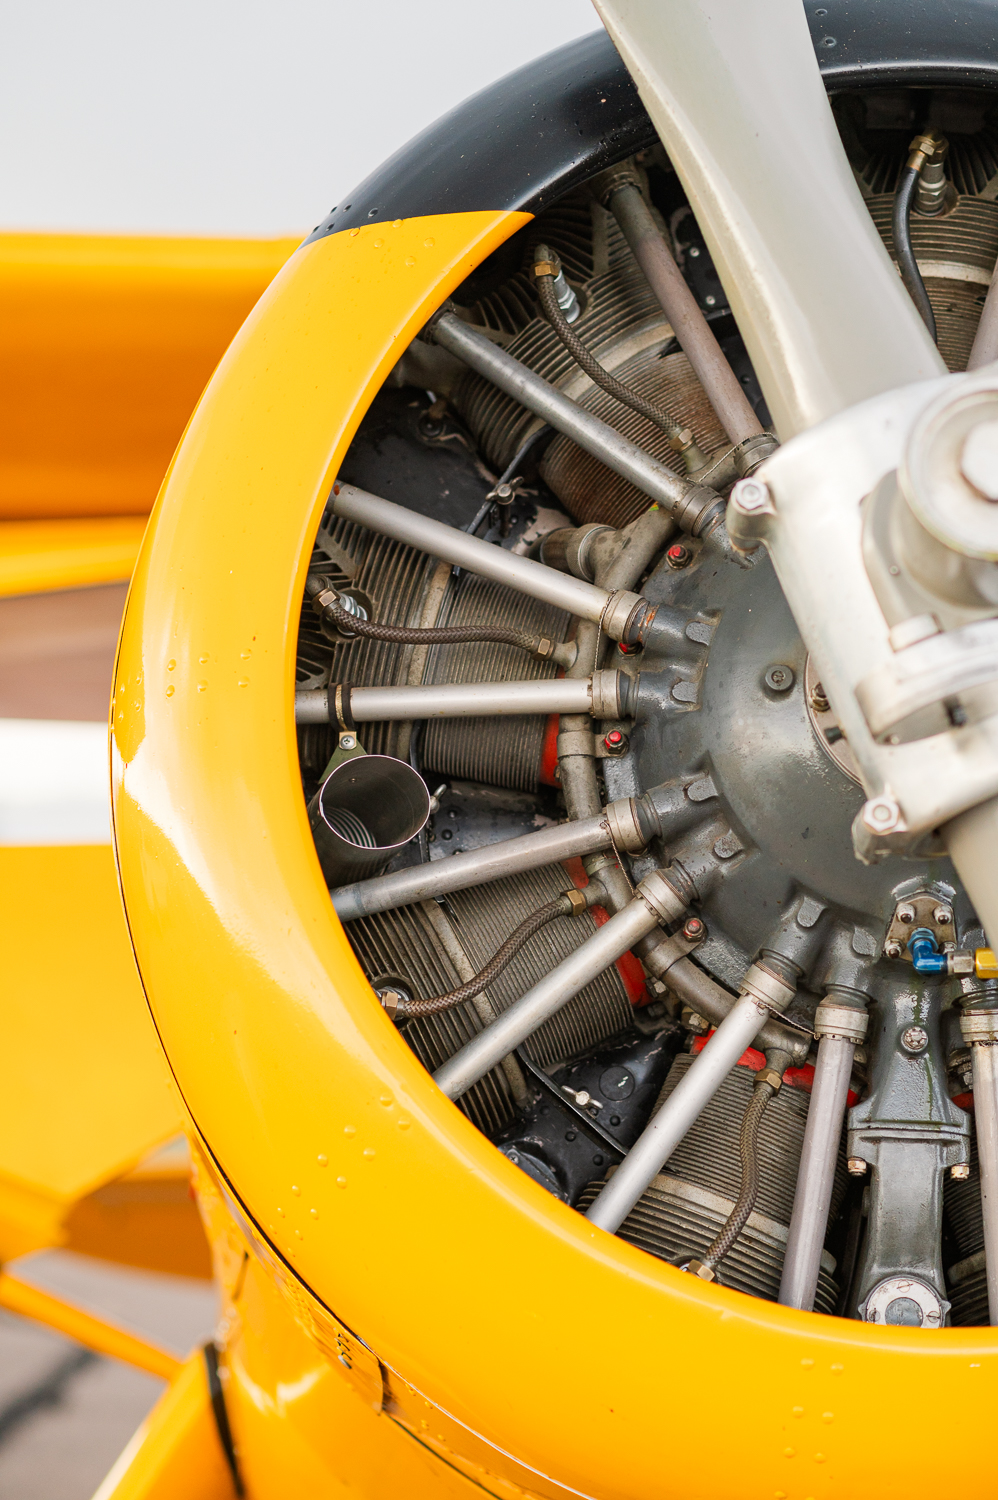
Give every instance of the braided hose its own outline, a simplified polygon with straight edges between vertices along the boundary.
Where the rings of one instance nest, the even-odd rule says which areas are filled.
[[[563,894],[539,908],[525,919],[501,946],[482,970],[471,979],[453,991],[432,998],[400,1000],[395,1013],[396,1020],[430,1016],[449,1009],[480,994],[498,977],[533,935],[558,916],[572,914],[576,907],[567,895]]]
[[[742,1172],[742,1179],[738,1197],[727,1220],[705,1254],[702,1264],[712,1270],[727,1256],[744,1228],[753,1210],[759,1190],[758,1134],[765,1108],[777,1090],[769,1083],[761,1080],[756,1082],[752,1095],[744,1115],[739,1138],[739,1149]]]
[[[545,637],[504,626],[480,624],[430,628],[408,627],[377,623],[360,618],[347,610],[338,602],[339,594],[324,576],[307,579],[306,590],[311,596],[313,608],[319,616],[345,634],[403,645],[421,645],[425,646],[493,642],[511,645],[541,657],[548,657],[554,654],[555,643]]]
[[[924,166],[944,145],[933,131],[916,137],[911,143],[908,160],[899,178],[893,205],[892,226],[894,248],[902,280],[934,342],[938,342],[935,318],[913,249],[910,230],[910,216],[915,190]]]
[[[706,461],[696,445],[689,429],[684,429],[675,420],[606,370],[573,331],[558,303],[554,289],[555,271],[548,268],[551,262],[541,260],[535,263],[534,274],[540,302],[546,318],[565,347],[576,362],[592,381],[624,405],[644,416],[667,435],[674,450],[682,455],[687,468],[691,471],[705,466]]]

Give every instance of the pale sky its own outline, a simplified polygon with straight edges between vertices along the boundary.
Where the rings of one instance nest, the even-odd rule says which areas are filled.
[[[22,229],[265,235],[305,232],[397,146],[466,96],[521,64],[601,24],[588,0],[340,0],[35,0],[4,6],[0,39],[0,230]]]

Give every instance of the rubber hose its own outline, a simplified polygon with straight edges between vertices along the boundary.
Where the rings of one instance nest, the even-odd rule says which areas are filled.
[[[401,1001],[396,1012],[396,1019],[408,1019],[432,1015],[449,1009],[480,994],[498,977],[533,935],[558,916],[571,914],[573,907],[564,894],[538,909],[524,920],[501,946],[482,970],[471,979],[453,991],[435,997],[423,999],[408,999]]]
[[[739,1138],[739,1149],[742,1172],[742,1178],[738,1198],[727,1220],[705,1254],[703,1264],[713,1269],[727,1256],[747,1223],[756,1201],[759,1188],[758,1134],[764,1111],[776,1091],[771,1084],[760,1081],[755,1084],[752,1097],[745,1111]]]
[[[910,230],[910,215],[915,189],[920,175],[917,168],[906,166],[901,173],[893,204],[893,242],[903,283],[923,320],[934,342],[938,342],[934,315],[912,246]]]
[[[536,275],[536,283],[543,311],[547,319],[563,344],[583,371],[598,385],[617,400],[645,417],[666,433],[670,440],[677,439],[683,431],[682,427],[671,417],[605,370],[571,328],[558,304],[554,289],[554,278],[550,273]],[[682,452],[690,452],[694,444],[683,444]],[[695,455],[700,467],[704,461],[698,450]]]

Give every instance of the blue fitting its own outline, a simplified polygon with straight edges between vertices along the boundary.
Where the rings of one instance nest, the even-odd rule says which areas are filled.
[[[948,972],[948,962],[947,955],[939,951],[936,939],[931,930],[926,928],[918,928],[913,932],[906,945],[911,954],[915,971],[920,974],[939,974]]]

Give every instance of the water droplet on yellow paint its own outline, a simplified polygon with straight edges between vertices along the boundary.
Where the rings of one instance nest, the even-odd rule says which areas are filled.
[[[359,234],[359,228],[354,228],[349,231],[350,237],[357,237]]]
[[[379,1102],[385,1107],[391,1107],[393,1103],[393,1096],[388,1093],[384,1093],[379,1096]]]
[[[285,1212],[282,1207],[278,1207],[277,1212],[280,1217],[285,1217]]]
[[[401,227],[402,223],[402,219],[397,219],[393,221],[392,227],[395,228]]]
[[[166,688],[166,696],[169,698],[173,696],[175,692],[175,689],[173,685],[171,685]]]
[[[363,1155],[366,1159],[371,1160],[375,1158],[376,1152],[374,1148],[368,1147],[364,1148]]]
[[[207,653],[202,653],[198,659],[200,664],[204,665],[208,662],[209,658]]]
[[[804,1414],[804,1408],[800,1406],[796,1406],[792,1409],[792,1413],[795,1418],[801,1418]]]
[[[336,1179],[337,1186],[344,1189],[347,1185],[347,1178],[344,1176],[338,1176]]]
[[[812,1358],[805,1358],[801,1360],[801,1366],[806,1369],[809,1369],[813,1367],[815,1362]]]
[[[787,1500],[787,1492],[780,1490],[774,1492],[774,1500]]]
[[[352,1125],[346,1125],[343,1132],[345,1136],[352,1137],[356,1134],[356,1128]]]
[[[416,262],[415,258],[411,256],[407,256],[405,259],[405,265],[410,268],[415,266]]]
[[[203,692],[207,690],[208,685],[207,681],[202,680],[197,683],[197,692]]]
[[[435,242],[433,238],[426,238],[423,243],[425,248],[431,249],[435,246]]]
[[[411,1123],[408,1119],[400,1118],[398,1121],[398,1128],[404,1131],[409,1129]]]
[[[291,1191],[293,1195],[297,1196],[301,1196],[301,1191],[300,1187],[296,1185],[292,1185]]]
[[[295,1232],[295,1237],[300,1240],[303,1238],[301,1231],[296,1229]]]
[[[325,1168],[328,1164],[328,1157],[324,1154],[320,1153],[317,1157],[317,1162],[319,1166]]]
[[[175,669],[176,665],[175,659],[170,659],[167,664],[167,670],[172,671]]]
[[[310,1217],[316,1221],[319,1217],[319,1212],[314,1208],[310,1210]]]
[[[820,1463],[825,1462],[825,1455],[819,1452],[814,1455],[815,1462]]]
[[[244,687],[249,685],[249,680],[245,677],[238,679],[237,684],[240,687]]]
[[[827,1411],[822,1414],[822,1420],[827,1424],[831,1423],[834,1419],[834,1413],[830,1411]]]
[[[378,238],[373,241],[373,247],[377,249],[382,248],[384,244],[384,240],[382,238]]]
[[[251,655],[251,649],[247,648],[240,653],[241,659],[248,659]]]
[[[830,1365],[830,1372],[837,1375],[843,1373],[844,1369],[844,1365],[840,1363]]]
[[[784,1456],[788,1458],[792,1458],[795,1454],[795,1449],[791,1447],[784,1448]]]

